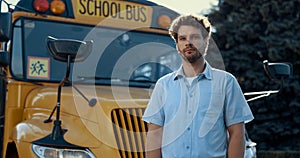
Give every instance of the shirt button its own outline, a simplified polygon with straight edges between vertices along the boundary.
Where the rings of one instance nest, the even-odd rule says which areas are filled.
[[[186,145],[186,149],[189,149],[191,147],[187,146]]]
[[[191,110],[189,110],[188,113],[191,114]]]
[[[188,127],[187,130],[190,131],[190,127]]]
[[[193,97],[193,94],[190,94],[190,97]]]

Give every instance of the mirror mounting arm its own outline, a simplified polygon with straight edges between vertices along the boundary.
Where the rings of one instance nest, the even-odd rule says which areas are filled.
[[[66,75],[64,79],[65,81],[69,82],[70,69],[71,61],[71,55],[68,55],[67,58],[67,62]]]
[[[51,118],[55,110],[56,110],[56,120],[53,122],[54,124],[51,134],[39,140],[33,142],[33,143],[37,144],[46,145],[44,144],[57,145],[66,147],[77,148],[82,148],[80,147],[67,142],[63,137],[64,133],[65,135],[66,130],[62,129],[61,125],[60,114],[61,95],[61,91],[63,86],[65,86],[65,83],[69,83],[70,66],[71,62],[71,57],[72,56],[68,55],[67,65],[65,77],[63,79],[60,83],[58,87],[57,101],[56,105],[48,119],[44,121],[45,123],[53,121],[51,119]]]
[[[55,107],[52,111],[49,117],[47,118],[49,119],[44,120],[44,123],[48,123],[53,121],[52,120],[51,117],[53,116],[55,109],[56,111],[56,121],[60,120],[60,111],[61,95],[61,91],[62,87],[66,84],[64,83],[69,83],[69,79],[70,69],[71,58],[69,54],[68,56],[68,60],[67,64],[65,77],[63,79],[60,83],[58,87],[57,102]]]
[[[72,56],[68,55],[68,59],[67,64],[66,73],[64,78],[60,83],[58,87],[58,91],[56,107],[56,120],[54,121],[54,125],[52,134],[52,138],[53,140],[57,140],[61,139],[64,133],[64,132],[61,127],[60,114],[61,95],[61,93],[62,87],[66,84],[64,83],[69,83],[70,66],[71,61],[71,57]]]

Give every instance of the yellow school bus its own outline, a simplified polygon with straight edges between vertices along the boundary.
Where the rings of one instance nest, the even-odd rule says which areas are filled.
[[[180,14],[150,1],[139,0],[20,0],[13,9],[0,14],[0,40],[1,44],[0,61],[1,68],[0,73],[0,127],[1,153],[2,157],[18,157],[22,158],[35,157],[79,157],[85,158],[104,157],[120,157],[124,158],[137,157],[144,157],[144,148],[147,126],[141,119],[151,93],[151,89],[159,77],[176,69],[180,66],[180,58],[175,52],[175,44],[168,34],[167,29],[171,21]],[[10,4],[2,0],[2,5]]]

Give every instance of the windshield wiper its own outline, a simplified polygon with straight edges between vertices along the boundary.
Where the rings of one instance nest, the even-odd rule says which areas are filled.
[[[132,82],[145,83],[156,83],[156,81],[149,80],[145,79],[141,79],[137,80],[132,79],[127,81]]]
[[[91,76],[78,76],[79,80],[74,82],[77,82],[91,80],[101,80],[115,82],[128,82],[133,83],[131,82],[142,83],[156,83],[156,81],[153,81],[145,79],[137,79],[139,80],[131,79],[123,79],[117,78],[107,77]]]
[[[109,77],[105,77],[91,76],[78,76],[76,77],[80,79],[78,81],[93,80],[116,80],[116,79]]]

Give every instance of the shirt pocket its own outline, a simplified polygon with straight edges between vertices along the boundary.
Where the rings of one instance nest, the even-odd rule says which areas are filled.
[[[199,131],[199,137],[203,137],[207,135],[208,132],[212,130],[215,125],[220,121],[218,121],[223,115],[223,109],[225,96],[220,93],[212,93],[210,102],[206,112],[204,114],[203,121],[202,119]]]

